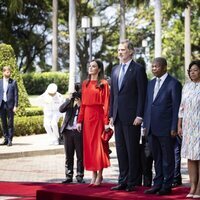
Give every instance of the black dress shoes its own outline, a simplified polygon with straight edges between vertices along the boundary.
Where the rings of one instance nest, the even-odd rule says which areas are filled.
[[[4,140],[1,145],[7,145],[8,143],[8,141],[6,140]]]
[[[12,142],[10,141],[8,141],[7,146],[10,146],[8,147],[12,146]]]
[[[85,183],[85,180],[84,182],[83,177],[79,176],[76,177],[78,183]]]
[[[143,186],[147,187],[151,187],[152,183],[152,177],[146,178],[148,177],[144,177]]]
[[[136,191],[136,190],[135,186],[129,186],[129,184],[126,188],[126,192],[129,192]]]
[[[144,191],[145,194],[156,194],[158,191],[159,193],[160,187],[152,187],[152,188]]]
[[[112,191],[125,190],[126,190],[127,186],[126,184],[120,184],[111,188]]]
[[[171,194],[172,191],[171,188],[164,188],[160,189],[157,193],[157,195],[167,195]]]
[[[172,187],[176,187],[182,185],[182,178],[180,177],[181,178],[177,178],[173,180]]]
[[[62,181],[63,184],[67,184],[73,182],[72,178],[68,178],[67,176],[66,180]]]

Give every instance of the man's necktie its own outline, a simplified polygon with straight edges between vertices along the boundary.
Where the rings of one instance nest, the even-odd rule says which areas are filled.
[[[122,67],[121,71],[118,82],[118,87],[120,90],[122,83],[125,73],[125,70],[126,64],[124,64],[120,67]]]
[[[160,88],[160,84],[161,80],[160,78],[157,78],[156,83],[154,89],[153,101],[155,99],[157,95]]]

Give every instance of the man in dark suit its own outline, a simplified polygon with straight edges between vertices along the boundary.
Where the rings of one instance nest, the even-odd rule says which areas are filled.
[[[167,72],[167,62],[165,58],[159,57],[154,59],[152,66],[152,71],[155,77],[154,79],[149,82],[147,92],[144,120],[144,127],[149,140],[153,156],[155,163],[155,174],[153,187],[150,189],[145,191],[146,194],[152,194],[156,193],[159,195],[163,195],[170,194],[173,181],[175,164],[174,153],[174,147],[175,137],[177,133],[178,112],[181,99],[181,93],[182,87],[180,82],[171,76]]]
[[[18,91],[17,82],[14,80],[10,78],[11,74],[11,68],[8,66],[4,66],[3,69],[3,79],[0,79],[0,113],[2,124],[4,140],[3,145],[12,146],[12,140],[14,132],[14,114],[16,111],[18,104]]]
[[[120,42],[118,49],[118,56],[121,63],[114,68],[113,68],[111,76],[111,93],[110,116],[110,121],[111,125],[114,124],[115,130],[115,138],[119,168],[119,174],[118,185],[110,189],[113,190],[126,190],[127,192],[134,191],[139,179],[140,174],[139,149],[140,132],[143,115],[145,99],[147,83],[147,77],[145,72],[145,68],[139,64],[133,61],[132,56],[133,58],[134,48],[133,43],[127,40]]]
[[[66,184],[69,183],[73,182],[74,166],[74,154],[76,150],[77,162],[77,173],[76,178],[78,183],[84,183],[83,176],[84,176],[83,157],[83,134],[76,130],[77,121],[77,117],[79,112],[81,100],[80,86],[81,85],[77,83],[75,86],[76,92],[72,93],[72,98],[66,99],[66,101],[60,106],[59,111],[62,113],[66,112],[65,117],[60,131],[63,136],[64,141],[65,155],[65,170],[66,178],[62,183]]]

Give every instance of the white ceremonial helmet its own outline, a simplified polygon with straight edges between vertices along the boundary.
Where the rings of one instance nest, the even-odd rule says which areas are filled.
[[[55,94],[57,91],[57,85],[54,83],[50,83],[52,84],[49,84],[46,91],[47,91],[47,93],[51,94]]]

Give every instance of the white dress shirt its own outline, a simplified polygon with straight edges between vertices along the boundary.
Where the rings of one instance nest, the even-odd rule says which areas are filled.
[[[3,99],[6,103],[7,99],[7,94],[8,84],[8,80],[10,79],[7,78],[3,78]]]

